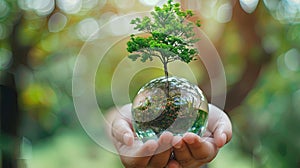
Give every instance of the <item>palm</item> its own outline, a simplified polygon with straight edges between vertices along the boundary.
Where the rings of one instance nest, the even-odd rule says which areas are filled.
[[[131,120],[131,105],[128,105],[122,109],[122,115],[117,116],[113,123],[113,129],[114,143],[121,157],[123,164],[127,167],[148,167],[146,166],[158,167],[162,165],[166,165],[176,167],[192,168],[200,166],[211,161],[217,154],[219,148],[220,148],[231,139],[232,132],[231,123],[229,119],[223,111],[212,105],[209,106],[210,110],[210,114],[208,120],[208,125],[206,134],[202,138],[195,134],[191,133],[186,133],[183,137],[173,136],[172,134],[167,132],[161,135],[158,141],[149,140],[145,143],[143,143],[136,138],[132,129]],[[172,151],[175,155],[174,160],[169,160]]]

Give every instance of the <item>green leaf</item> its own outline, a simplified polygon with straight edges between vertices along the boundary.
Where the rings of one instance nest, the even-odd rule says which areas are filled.
[[[195,23],[183,21],[187,18],[194,15],[191,10],[182,11],[179,3],[176,3],[172,0],[168,0],[168,2],[161,7],[156,6],[152,12],[150,17],[136,18],[131,21],[131,24],[135,24],[134,30],[135,29],[139,31],[147,33],[150,35],[147,37],[142,37],[131,35],[130,39],[127,43],[127,51],[132,54],[128,57],[134,61],[140,58],[140,61],[145,62],[148,60],[152,61],[154,57],[159,57],[163,64],[167,64],[172,61],[179,60],[189,63],[190,61],[194,60],[195,55],[198,53],[197,49],[192,47],[199,39],[195,38],[195,33],[192,31],[195,25],[199,27],[201,26],[199,19]]]
[[[147,53],[143,52],[145,53],[142,53],[141,60],[142,62],[146,62],[149,58],[150,61],[152,61],[151,55]]]
[[[196,26],[201,27],[201,25],[200,20],[197,20],[196,22]]]
[[[128,55],[128,59],[129,57],[132,61],[136,61],[140,56],[141,58],[140,54],[130,54],[132,55]]]

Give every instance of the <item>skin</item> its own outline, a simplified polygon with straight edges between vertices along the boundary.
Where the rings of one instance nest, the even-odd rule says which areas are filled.
[[[120,155],[121,161],[126,168],[161,168],[165,167],[172,168],[197,168],[213,160],[216,156],[219,149],[229,142],[232,136],[232,128],[230,120],[225,113],[214,105],[209,104],[209,111],[208,126],[206,132],[202,138],[193,133],[187,133],[182,136],[174,136],[169,132],[164,132],[157,141],[153,140],[149,140],[144,143],[138,140],[133,131],[131,121],[131,104],[128,104],[118,110],[112,110],[110,118],[112,119],[111,135],[115,146]],[[171,160],[170,157],[173,151],[174,156]]]

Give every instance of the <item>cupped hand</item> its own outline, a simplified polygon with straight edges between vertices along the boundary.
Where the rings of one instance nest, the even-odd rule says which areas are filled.
[[[115,115],[112,124],[111,134],[116,148],[120,155],[121,160],[125,167],[130,168],[136,167],[143,168],[153,167],[158,168],[162,167],[177,168],[197,168],[209,162],[215,158],[220,148],[230,141],[232,134],[232,129],[230,120],[224,112],[215,106],[209,104],[209,111],[208,126],[205,134],[202,138],[195,134],[191,133],[186,133],[183,137],[175,136],[168,132],[163,133],[160,137],[158,141],[153,140],[149,140],[145,143],[138,140],[133,131],[131,120],[131,105],[129,104],[121,108]],[[173,151],[174,159],[169,159]]]
[[[169,159],[171,155],[172,151],[172,145],[171,147],[173,137],[172,133],[168,132],[164,132],[157,141],[153,140],[149,140],[144,143],[137,139],[133,132],[131,121],[131,105],[126,105],[120,109],[121,113],[116,114],[114,121],[112,123],[112,135],[115,146],[120,155],[121,160],[123,164],[126,168],[159,168],[168,167]]]
[[[210,104],[209,107],[209,111],[208,126],[205,134],[202,138],[197,135],[192,133],[186,133],[183,137],[175,136],[172,142],[173,146],[173,150],[175,157],[175,159],[181,167],[186,168],[198,168],[203,165],[211,161],[217,156],[218,150],[228,142],[229,142],[232,136],[232,128],[231,123],[229,119],[225,113],[217,107]]]

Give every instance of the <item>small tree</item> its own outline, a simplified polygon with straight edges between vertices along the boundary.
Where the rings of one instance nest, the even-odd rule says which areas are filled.
[[[179,3],[174,3],[173,0],[168,0],[167,4],[165,4],[161,7],[156,6],[154,11],[150,13],[152,17],[135,18],[130,23],[135,25],[134,29],[148,34],[148,37],[140,37],[135,35],[131,35],[130,39],[127,44],[127,51],[131,53],[128,57],[134,61],[136,61],[139,57],[142,62],[146,62],[148,60],[152,61],[155,56],[163,63],[164,71],[165,76],[168,81],[168,63],[172,62],[176,60],[180,60],[188,63],[193,60],[198,53],[197,49],[192,46],[196,43],[199,39],[194,38],[195,34],[193,31],[194,24],[199,27],[201,26],[198,19],[195,24],[187,21],[189,17],[193,16],[193,12],[190,10],[182,11]],[[169,88],[168,83],[166,81],[167,95],[169,96],[168,92]]]

